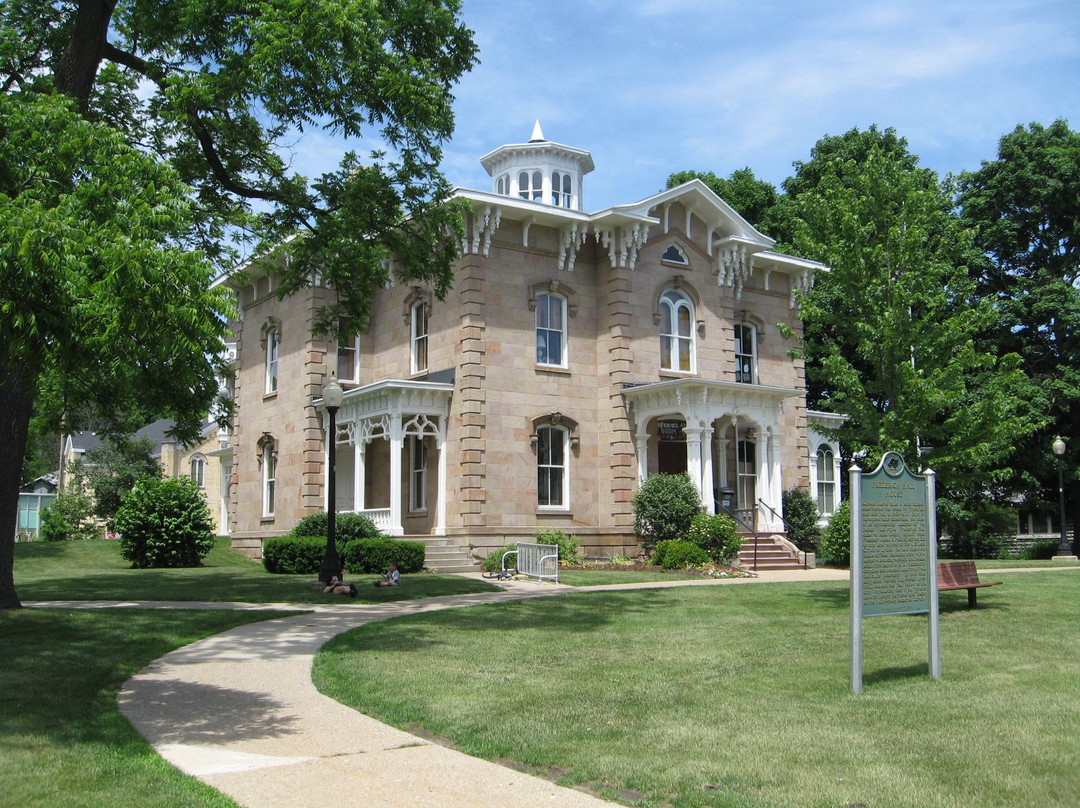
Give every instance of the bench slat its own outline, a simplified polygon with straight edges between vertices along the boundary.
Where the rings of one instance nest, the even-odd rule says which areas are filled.
[[[967,589],[968,593],[969,606],[973,608],[976,604],[976,589],[990,586],[1001,585],[1003,582],[983,582],[979,580],[977,571],[973,561],[939,562],[937,570],[939,591],[949,591]]]

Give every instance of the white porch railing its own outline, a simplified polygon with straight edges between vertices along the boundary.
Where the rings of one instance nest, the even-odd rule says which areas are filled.
[[[385,508],[381,509],[364,509],[357,512],[368,517],[375,525],[377,529],[384,533],[389,533],[390,529],[392,525],[390,508]]]

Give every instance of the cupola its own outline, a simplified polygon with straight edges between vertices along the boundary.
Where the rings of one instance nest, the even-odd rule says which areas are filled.
[[[583,210],[582,177],[594,169],[592,157],[588,151],[548,141],[544,138],[539,121],[536,121],[529,143],[504,145],[482,157],[481,164],[493,179],[493,191],[497,194],[575,210]]]

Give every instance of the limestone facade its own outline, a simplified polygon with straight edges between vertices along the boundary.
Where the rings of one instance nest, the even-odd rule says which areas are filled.
[[[697,180],[637,202],[589,214],[581,210],[582,178],[593,167],[588,152],[544,140],[538,126],[532,142],[501,147],[481,159],[493,177],[493,191],[457,190],[472,206],[451,292],[441,301],[422,286],[392,285],[379,295],[368,332],[343,347],[311,336],[312,318],[328,291],[318,285],[279,301],[273,275],[240,274],[228,280],[239,301],[235,390],[237,418],[229,436],[231,535],[256,555],[263,539],[285,533],[304,515],[326,506],[327,437],[336,440],[337,510],[367,512],[390,535],[445,535],[477,554],[553,527],[576,535],[589,556],[634,552],[631,499],[643,477],[661,471],[687,471],[698,485],[705,509],[726,496],[761,529],[781,530],[781,491],[811,483],[804,367],[794,348],[802,329],[797,300],[822,265],[773,252],[773,243]],[[319,395],[333,373],[346,390],[333,437]]]

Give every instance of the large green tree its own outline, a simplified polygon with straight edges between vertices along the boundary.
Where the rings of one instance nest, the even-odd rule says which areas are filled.
[[[12,572],[15,507],[28,426],[34,403],[55,421],[62,411],[70,430],[89,409],[107,421],[136,409],[176,417],[178,435],[191,434],[215,393],[211,356],[224,334],[225,299],[206,290],[214,271],[233,258],[231,238],[264,255],[299,232],[282,293],[307,285],[317,270],[339,297],[318,319],[317,328],[363,331],[372,290],[385,284],[390,254],[399,280],[427,280],[440,293],[448,286],[462,224],[438,167],[442,144],[452,131],[451,88],[476,59],[471,33],[460,21],[460,0],[267,0],[259,3],[200,0],[22,0],[0,6],[0,307],[0,414],[0,606],[18,605]],[[364,144],[368,158],[346,154],[339,169],[311,183],[291,170],[291,147],[310,129],[322,129]]]
[[[803,307],[808,376],[817,405],[852,416],[841,434],[849,451],[869,453],[871,461],[889,449],[901,452],[912,467],[932,466],[947,491],[962,492],[980,490],[1001,476],[1015,436],[1035,429],[1032,413],[1012,394],[1024,383],[1015,354],[1001,357],[980,348],[975,339],[996,315],[992,308],[979,300],[967,266],[978,257],[969,234],[952,211],[952,201],[933,173],[920,167],[891,133],[847,133],[847,149],[835,142],[799,170],[804,176],[785,184],[799,192],[794,198],[794,245],[801,254],[826,263],[832,271],[820,274]]]
[[[1067,439],[1066,460],[1074,522],[1080,523],[1080,399],[1080,134],[1069,129],[1067,122],[1060,119],[1047,127],[1036,123],[1019,127],[1000,139],[997,159],[984,162],[979,170],[962,174],[957,182],[963,221],[974,230],[976,243],[985,256],[976,273],[980,293],[993,304],[1000,316],[985,336],[989,345],[1000,353],[1019,353],[1031,383],[1025,394],[1046,412],[1048,424],[1033,435],[1017,435],[1015,473],[1009,482],[1012,489],[1038,499],[1037,492],[1057,489],[1050,446],[1056,433]]]

